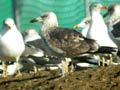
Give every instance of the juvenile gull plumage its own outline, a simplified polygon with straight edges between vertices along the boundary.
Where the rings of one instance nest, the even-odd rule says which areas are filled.
[[[1,32],[0,33],[0,58],[3,62],[3,70],[4,68],[3,73],[3,77],[6,77],[7,75],[6,70],[7,70],[5,61],[6,63],[6,61],[10,61],[12,60],[16,61],[17,64],[16,64],[18,71],[18,75],[21,75],[19,68],[18,61],[19,63],[19,59],[25,48],[25,47],[22,35],[21,34],[17,29],[17,28],[13,20],[14,19],[8,18],[6,18],[3,22],[3,27]]]
[[[41,35],[44,40],[44,43],[46,43],[46,45],[53,56],[56,56],[60,58],[64,58],[66,57],[68,58],[75,57],[88,52],[93,52],[97,51],[99,47],[97,43],[92,39],[85,38],[82,34],[72,29],[66,28],[62,28],[58,27],[58,23],[56,15],[54,12],[48,12],[39,17],[31,20],[32,24],[34,22],[40,22],[42,23],[41,30]]]
[[[45,46],[42,45],[43,43],[42,39],[38,32],[37,32],[33,29],[28,29],[30,30],[26,30],[25,33],[23,33],[25,43],[26,47],[27,47],[24,53],[22,54],[25,54],[26,52],[27,56],[28,57],[24,58],[25,62],[27,60],[30,64],[34,66],[35,69],[34,70],[36,73],[38,69],[37,67],[43,66],[41,67],[45,66],[44,67],[48,66],[48,64],[52,66],[52,65],[55,66],[56,66],[61,63],[60,60],[59,61],[57,57],[49,56],[51,55],[46,55],[45,52],[47,52],[47,49],[44,53],[44,48]],[[28,46],[30,48],[28,52],[28,48],[27,50]],[[42,48],[43,50],[41,50]]]

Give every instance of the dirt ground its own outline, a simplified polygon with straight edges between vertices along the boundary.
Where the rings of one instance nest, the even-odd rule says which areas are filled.
[[[116,66],[109,66],[101,67],[91,68],[87,68],[76,70],[76,71],[69,74],[62,78],[59,78],[60,70],[50,71],[40,71],[36,73],[23,73],[23,76],[21,77],[9,76],[6,78],[0,78],[0,90],[120,90],[120,65]]]

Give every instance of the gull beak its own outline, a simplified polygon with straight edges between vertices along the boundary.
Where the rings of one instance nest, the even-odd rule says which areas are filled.
[[[30,23],[38,22],[42,22],[43,21],[41,17],[37,17],[39,18],[35,18],[31,20],[30,19]]]
[[[107,26],[110,22],[109,21],[105,21],[105,23]]]
[[[103,6],[101,9],[107,10],[109,8],[107,6]],[[104,18],[110,13],[108,12],[104,14],[103,17]]]
[[[74,29],[79,28],[78,24],[76,25],[73,26]]]
[[[107,10],[109,8],[106,6],[102,6],[101,9]]]

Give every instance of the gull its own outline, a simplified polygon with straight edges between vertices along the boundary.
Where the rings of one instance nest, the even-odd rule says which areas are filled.
[[[108,21],[106,21],[107,24],[114,25],[118,23],[119,21],[120,23],[120,4],[112,4],[114,5],[110,5],[108,8],[108,10],[103,16],[103,17],[110,16]]]
[[[3,26],[1,31],[0,34],[0,58],[3,62],[3,75],[1,76],[6,77],[7,75],[6,71],[7,69],[6,61],[16,61],[16,65],[18,70],[18,75],[21,75],[19,68],[18,61],[19,63],[19,59],[25,48],[25,47],[22,35],[21,34],[18,30],[12,18],[6,18],[3,22]]]
[[[40,22],[42,23],[41,30],[41,35],[48,49],[54,57],[55,56],[56,56],[60,58],[61,59],[63,67],[65,65],[67,65],[62,62],[64,62],[61,58],[66,58],[65,61],[65,63],[68,59],[69,58],[75,57],[88,52],[93,52],[97,51],[99,47],[97,43],[96,44],[95,40],[86,38],[80,33],[72,29],[68,28],[64,28],[58,27],[58,23],[56,14],[53,12],[47,12],[45,13],[39,17],[31,20],[30,22],[34,23],[35,22]],[[66,67],[64,67],[63,70],[63,72],[65,71],[64,68],[68,68]],[[63,75],[64,77],[64,74]]]
[[[40,35],[33,29],[30,29],[26,31],[23,33],[23,36],[25,44],[25,50],[23,54],[21,55],[25,56],[26,55],[27,56],[32,55],[38,57],[43,57],[44,55],[44,51],[37,47],[34,43],[32,44],[29,42],[37,41],[36,44],[38,41],[37,40],[41,39]]]
[[[90,38],[95,39],[100,46],[102,46],[101,50],[102,48],[103,50],[103,46],[105,48],[106,46],[105,52],[101,52],[104,53],[105,53],[107,48],[110,48],[114,47],[112,48],[115,49],[117,48],[117,46],[113,39],[112,39],[108,29],[107,30],[107,26],[106,26],[102,17],[100,14],[101,9],[104,8],[100,3],[93,3],[90,7],[91,17],[88,17],[84,19],[83,20],[82,22],[74,26],[74,28],[78,28],[81,27],[83,28],[82,32],[84,36]],[[115,52],[113,51],[115,50],[111,51],[111,53]],[[109,49],[111,50],[113,49]],[[114,51],[116,52],[116,50]],[[110,54],[110,51],[109,52]]]
[[[89,17],[91,16],[84,18],[80,23],[73,26],[73,28],[76,28],[74,29],[78,28],[82,28],[82,31],[81,32],[84,37],[87,37],[87,34],[90,27],[91,17]],[[94,55],[90,55],[90,58],[92,56],[94,62],[97,61],[98,61],[99,57],[99,56],[92,54]],[[90,65],[88,64],[84,63],[86,64],[82,63],[81,62],[81,66],[83,64],[83,66],[86,65]],[[88,58],[87,60],[89,60]],[[83,61],[85,62],[85,60]],[[99,61],[98,63],[100,63]]]
[[[49,65],[50,66],[58,66],[61,62],[56,58],[58,57],[55,57],[45,54],[46,53],[42,50],[45,50],[42,48],[46,47],[42,45],[43,42],[41,37],[38,32],[35,31],[35,29],[28,29],[30,30],[26,30],[23,34],[25,44],[27,48],[29,48],[28,47],[33,49],[29,49],[30,51],[27,50],[29,52],[27,53],[25,49],[25,51],[23,54],[26,55],[24,54],[25,52],[27,55],[28,56],[24,58],[24,62],[25,61],[34,66],[34,72],[37,72],[40,66],[44,66],[45,67]]]
[[[110,35],[113,40],[117,45],[119,50],[118,51],[117,55],[120,56],[120,4],[112,4],[114,5],[110,5],[108,8],[108,11],[104,14],[104,18],[105,17],[109,16],[108,20],[106,22],[108,26],[109,32]]]
[[[23,34],[23,36],[25,44],[25,49],[22,55],[22,60],[26,60],[23,62],[29,62],[30,56],[38,57],[38,60],[39,58],[44,56],[44,51],[39,48],[38,49],[34,43],[30,44],[30,42],[34,42],[33,41],[41,39],[40,35],[34,30],[36,29],[28,29],[30,30],[26,30]],[[30,64],[32,63],[28,63],[28,66],[33,65],[34,71],[35,72],[39,71],[38,70],[38,69],[35,64],[35,61],[34,63]]]
[[[119,31],[120,27],[120,4],[112,4],[114,5],[110,5],[108,8],[108,10],[104,15],[103,14],[104,18],[108,16],[109,16],[108,20],[106,22],[107,26],[108,24],[109,33],[114,42],[117,44],[119,50],[120,48],[120,29]]]
[[[45,66],[45,67],[49,65],[50,66],[59,66],[57,67],[62,68],[60,67],[61,63],[58,59],[58,58],[54,56],[48,55],[44,53],[44,56],[36,56],[36,52],[34,55],[34,51],[31,52],[31,51],[31,49],[29,53],[26,53],[28,55],[26,59],[25,57],[25,62],[27,60],[30,64],[35,66],[34,69],[35,67],[34,71],[37,72],[38,70],[39,69],[37,67],[41,66]],[[44,48],[46,48],[43,43],[44,43],[41,37],[38,33],[39,32],[37,32],[33,29],[28,29],[30,30],[26,30],[25,33],[23,33],[24,40],[26,45],[28,45],[36,48],[38,52],[39,49],[45,50],[45,52],[50,52]],[[30,52],[32,53],[30,54]]]
[[[78,28],[82,28],[82,31],[81,32],[84,37],[87,37],[87,33],[90,25],[91,17],[87,17],[85,18],[78,24],[74,25],[73,29],[74,27],[75,29]]]
[[[106,26],[102,16],[100,13],[101,9],[102,9],[106,8],[99,3],[94,3],[90,6],[91,20],[90,27],[88,31],[87,36],[88,38],[95,39],[97,43],[101,46],[116,47],[117,47],[117,46],[111,39],[108,33],[108,31],[107,26]]]
[[[23,34],[24,41],[25,43],[36,40],[41,39],[41,36],[37,33],[35,29],[30,29],[26,30]]]
[[[110,38],[108,30],[106,25],[101,14],[100,15],[101,9],[105,9],[106,7],[103,6],[99,3],[93,3],[90,7],[91,20],[90,27],[88,31],[87,36],[89,38],[97,40],[96,41],[100,46],[101,47],[105,47],[107,48],[103,51],[109,50],[110,49],[110,51],[113,50],[113,53],[115,48],[115,54],[117,51],[117,47],[116,42],[115,44],[111,38]],[[111,59],[112,60],[111,54],[110,56],[110,60],[112,63]],[[109,49],[107,49],[108,47]]]

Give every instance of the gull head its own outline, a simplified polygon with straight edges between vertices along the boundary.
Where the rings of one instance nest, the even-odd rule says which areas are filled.
[[[46,26],[44,27],[57,27],[58,25],[57,17],[55,13],[53,12],[47,12],[45,13],[39,17],[38,17],[29,21],[32,23],[36,22],[40,22],[44,25]]]
[[[41,39],[41,36],[34,30],[36,29],[28,29],[30,30],[26,30],[23,34],[24,40],[26,42],[35,40],[40,39]]]
[[[93,3],[90,5],[90,11],[94,11],[99,12],[103,9],[107,9],[107,7],[102,5],[101,3],[97,2]]]
[[[75,27],[72,28],[81,28],[79,27],[84,28],[85,28],[89,26],[90,24],[90,20],[87,19],[89,18],[86,18],[82,20],[79,24],[73,26]]]
[[[38,35],[38,33],[33,29],[28,29],[30,30],[26,30],[24,34],[26,36],[32,37],[33,36]]]
[[[109,15],[112,16],[110,15],[114,15],[116,17],[120,16],[120,4],[112,4],[114,5],[110,5],[108,8],[108,11],[102,16],[105,17]]]
[[[13,29],[11,28],[15,26],[14,20],[11,18],[6,18],[3,22],[3,28],[10,29],[8,30]]]

